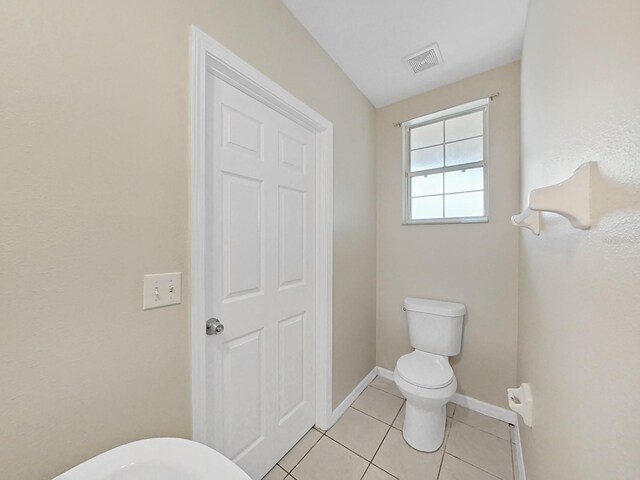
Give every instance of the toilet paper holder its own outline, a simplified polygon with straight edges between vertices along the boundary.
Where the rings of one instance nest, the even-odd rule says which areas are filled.
[[[519,388],[511,388],[507,389],[509,407],[521,416],[525,425],[531,428],[532,424],[532,406],[533,400],[529,383],[522,383]]]

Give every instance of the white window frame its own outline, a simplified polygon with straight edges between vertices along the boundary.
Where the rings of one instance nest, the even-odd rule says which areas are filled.
[[[401,124],[403,148],[403,225],[486,223],[489,221],[488,194],[488,112],[489,98],[485,98],[467,103],[406,121]],[[478,111],[483,111],[483,161],[470,163],[411,172],[410,159],[410,129],[466,115]],[[419,219],[411,219],[411,192],[410,183],[412,177],[422,175],[426,172],[430,174],[442,173],[450,171],[456,171],[483,166],[484,184],[483,192],[484,198],[484,216],[447,218]]]

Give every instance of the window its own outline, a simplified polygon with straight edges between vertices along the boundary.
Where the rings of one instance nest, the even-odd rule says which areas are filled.
[[[488,99],[483,99],[402,123],[404,146],[405,183],[404,222],[408,224],[487,222],[486,195],[486,115]]]

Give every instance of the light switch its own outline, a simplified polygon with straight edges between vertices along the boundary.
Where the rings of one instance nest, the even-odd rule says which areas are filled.
[[[154,274],[144,275],[144,284],[143,309],[146,310],[181,303],[181,272],[174,273]]]

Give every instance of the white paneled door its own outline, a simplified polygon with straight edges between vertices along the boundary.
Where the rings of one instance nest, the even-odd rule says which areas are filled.
[[[217,318],[224,327],[223,333],[206,336],[206,437],[209,444],[237,463],[254,478],[261,478],[304,434],[315,422],[316,226],[315,212],[316,164],[316,135],[282,114],[213,75],[207,75],[206,88],[206,307],[207,316]]]

